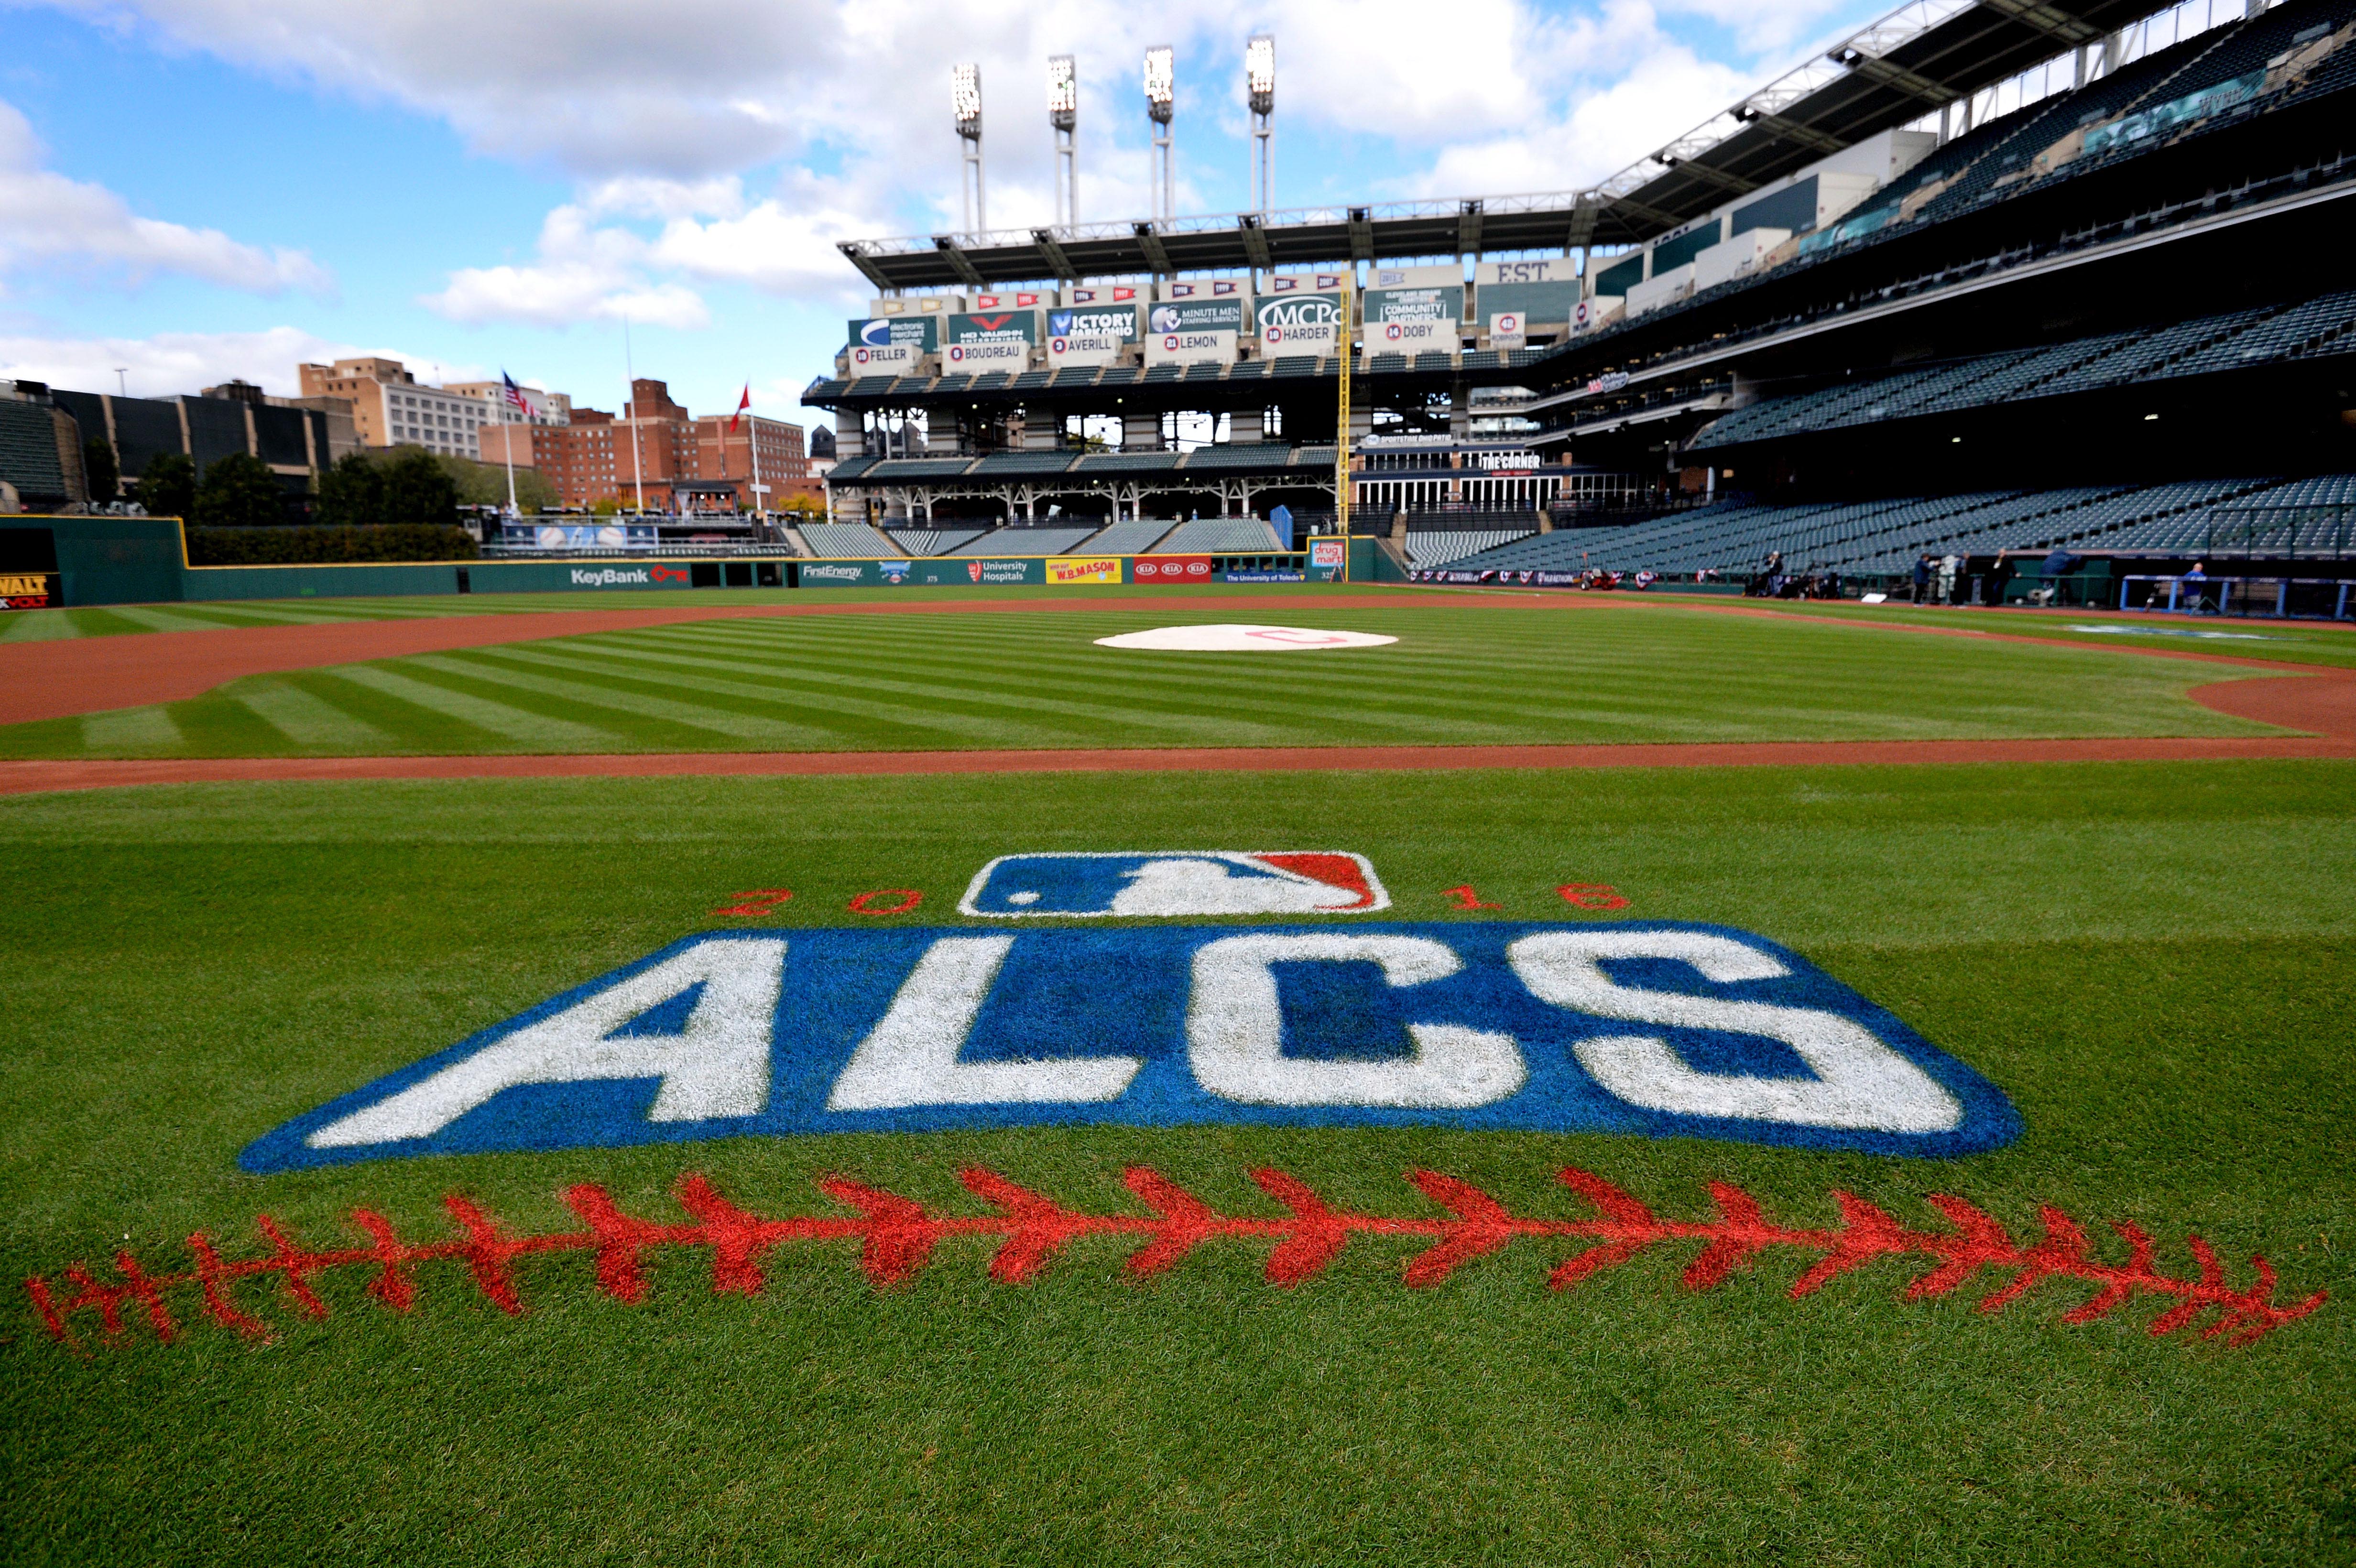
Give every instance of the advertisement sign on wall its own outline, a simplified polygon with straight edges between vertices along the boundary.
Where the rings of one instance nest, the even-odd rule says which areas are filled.
[[[1290,293],[1256,296],[1254,324],[1265,354],[1271,356],[1294,353],[1327,355],[1335,353],[1341,327],[1341,294]]]
[[[1187,362],[1234,358],[1243,325],[1243,300],[1231,297],[1225,299],[1158,303],[1150,307],[1145,350],[1148,363]]]
[[[1364,323],[1370,328],[1378,324],[1414,321],[1444,321],[1453,325],[1462,319],[1465,291],[1462,283],[1443,285],[1368,289],[1365,296]]]
[[[1517,349],[1526,347],[1526,334],[1524,317],[1517,313],[1502,312],[1491,314],[1488,319],[1488,335],[1491,347],[1501,349]]]
[[[1085,366],[1114,363],[1124,347],[1140,338],[1138,305],[1132,301],[1076,304],[1047,312],[1047,356],[1052,366]]]
[[[1051,584],[1108,583],[1118,584],[1122,581],[1121,559],[1116,556],[1050,558],[1045,562],[1047,581]]]
[[[1212,577],[1211,557],[1205,556],[1144,556],[1136,558],[1133,566],[1134,580],[1141,583],[1167,584],[1187,581],[1207,582]]]
[[[858,318],[850,320],[849,372],[852,378],[913,373],[921,358],[939,347],[939,318],[930,315]]]
[[[1039,315],[1035,310],[960,313],[948,317],[948,346],[943,354],[944,371],[1021,370],[1028,368],[1030,351],[1038,339]]]

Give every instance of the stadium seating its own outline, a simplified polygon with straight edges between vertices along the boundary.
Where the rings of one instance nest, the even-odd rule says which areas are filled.
[[[1257,518],[1202,518],[1183,523],[1146,554],[1177,554],[1260,553],[1283,549],[1269,522]]]
[[[1170,531],[1174,525],[1168,519],[1135,518],[1115,523],[1086,540],[1079,549],[1081,553],[1130,555],[1146,553],[1162,536]]]
[[[884,558],[895,557],[904,553],[886,535],[868,524],[812,523],[800,525],[800,533],[818,557]]]
[[[925,529],[886,529],[889,538],[908,556],[916,557],[940,555],[981,535],[982,529],[928,530]]]
[[[1950,412],[2246,367],[2270,360],[2356,352],[2356,292],[2348,290],[2288,306],[2270,306],[2200,317],[2169,326],[2077,339],[2035,350],[2013,350],[1927,368],[1901,370],[1790,397],[1766,400],[1732,412],[1697,434],[1696,449],[1711,449],[1921,414]]]
[[[1585,568],[1686,575],[1707,568],[1736,578],[1755,571],[1771,550],[1782,553],[1787,571],[1826,566],[1849,575],[1904,575],[1920,555],[2028,553],[2063,545],[2081,553],[2295,549],[2302,554],[2356,551],[2356,475],[2334,475],[2286,482],[2254,476],[2181,481],[2142,486],[2112,485],[1778,507],[1728,501],[1622,528],[1567,529],[1525,538],[1444,562],[1458,571],[1574,571]],[[1410,554],[1419,570],[1444,563],[1414,553],[1419,536],[1410,533]]]
[[[1093,525],[1083,527],[1018,527],[999,528],[941,553],[948,556],[1034,557],[1062,555],[1097,530]]]
[[[1189,453],[1184,466],[1190,473],[1216,468],[1258,468],[1285,465],[1290,457],[1291,448],[1282,442],[1203,445]]]
[[[1530,535],[1535,529],[1438,529],[1418,530],[1410,527],[1406,546],[1410,564],[1421,570],[1446,565],[1462,558],[1485,551]]]
[[[1060,474],[1069,468],[1077,453],[1067,450],[1004,451],[989,453],[979,460],[969,473],[972,478],[993,478]]]

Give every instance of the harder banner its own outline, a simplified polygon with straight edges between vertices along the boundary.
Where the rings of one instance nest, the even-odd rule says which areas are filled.
[[[2019,1136],[2020,1118],[2000,1089],[1850,987],[1760,935],[1719,926],[1647,923],[1273,925],[750,930],[694,934],[296,1116],[245,1148],[239,1164],[254,1174],[412,1156],[615,1147],[716,1138],[1088,1124],[1413,1126],[1685,1137],[1944,1159],[2000,1147]],[[1254,855],[1002,857],[978,874],[962,907],[977,917],[1304,908],[1323,919],[1382,906],[1362,864],[1340,854]]]
[[[1287,293],[1256,297],[1254,323],[1265,356],[1275,357],[1286,354],[1334,355],[1342,326],[1340,293]]]

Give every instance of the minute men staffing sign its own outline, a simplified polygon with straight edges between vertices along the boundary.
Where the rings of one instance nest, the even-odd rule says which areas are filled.
[[[1234,359],[1243,324],[1243,302],[1239,297],[1220,299],[1183,300],[1155,303],[1149,307],[1149,331],[1145,342],[1147,363],[1162,363]]]
[[[1038,338],[1038,315],[1033,309],[1009,310],[950,315],[948,324],[948,345],[944,352],[944,371],[1021,370],[1028,368],[1030,350]]]
[[[854,318],[849,322],[850,343],[848,356],[850,377],[889,376],[913,372],[920,359],[938,347],[938,321],[935,316]]]

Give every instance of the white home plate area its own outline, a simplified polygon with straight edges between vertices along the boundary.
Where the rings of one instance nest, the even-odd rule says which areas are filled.
[[[1396,643],[1397,637],[1382,635],[1282,626],[1223,624],[1166,627],[1095,639],[1100,646],[1172,651],[1264,651],[1372,646]]]

